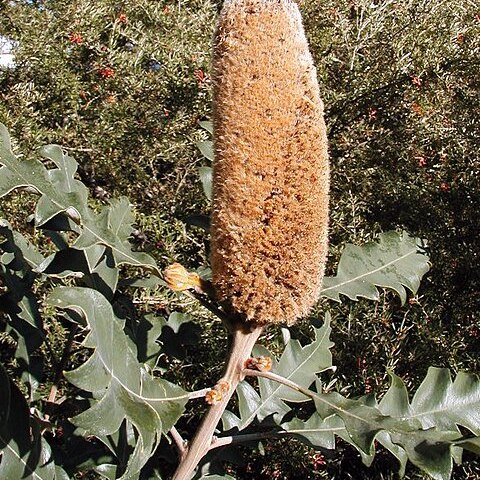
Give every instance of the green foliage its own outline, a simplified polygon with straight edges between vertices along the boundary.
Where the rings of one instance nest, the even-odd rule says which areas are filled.
[[[284,401],[294,402],[305,401],[306,396],[280,384],[259,378],[259,394],[249,383],[244,382],[239,385],[237,392],[239,399],[239,407],[240,419],[230,412],[226,412],[223,418],[224,429],[236,428],[240,430],[246,428],[256,417],[260,421],[273,414],[283,416],[289,412],[291,408]],[[308,387],[317,380],[316,374],[332,367],[332,358],[329,349],[333,345],[329,339],[331,329],[329,319],[327,315],[324,325],[315,331],[315,341],[304,347],[296,340],[292,340],[287,344],[278,364],[274,365],[273,370],[284,378],[304,387]],[[268,351],[261,352],[256,352],[272,356]]]
[[[151,375],[150,367],[139,362],[137,347],[125,330],[125,322],[114,313],[119,266],[125,264],[158,273],[159,269],[151,257],[131,250],[130,237],[133,219],[127,199],[113,201],[97,213],[87,206],[87,192],[83,184],[74,178],[77,163],[57,146],[42,148],[41,153],[58,168],[47,169],[41,161],[19,159],[11,152],[9,135],[1,125],[2,138],[0,149],[3,195],[20,188],[26,188],[37,195],[34,223],[56,239],[57,250],[46,258],[3,220],[2,270],[7,290],[5,308],[11,324],[20,337],[26,335],[22,329],[14,326],[17,315],[38,333],[40,345],[45,339],[38,307],[28,309],[25,305],[38,305],[33,290],[33,280],[50,278],[69,283],[54,288],[44,303],[64,311],[73,333],[80,327],[86,331],[81,346],[94,351],[82,364],[64,374],[67,382],[93,397],[81,411],[70,420],[78,427],[109,446],[124,428],[137,438],[133,444],[126,434],[127,457],[117,465],[106,463],[97,466],[97,471],[108,478],[136,478],[158,448],[162,438],[176,424],[190,395],[181,388]],[[292,408],[285,402],[301,403],[312,397],[322,418],[327,418],[330,446],[332,433],[342,434],[336,423],[332,432],[332,414],[342,419],[345,429],[343,437],[360,449],[367,458],[371,456],[373,441],[380,432],[388,439],[383,443],[399,456],[399,448],[416,464],[435,476],[434,463],[418,453],[419,444],[437,442],[444,458],[439,475],[447,479],[451,470],[448,440],[462,440],[457,424],[478,433],[480,419],[471,415],[469,406],[478,407],[478,384],[466,376],[459,376],[453,384],[444,375],[441,384],[444,390],[435,396],[426,389],[433,382],[429,377],[407,410],[416,423],[406,420],[406,411],[400,420],[384,413],[402,401],[402,388],[390,389],[382,402],[383,414],[374,406],[333,393],[310,393],[307,389],[318,381],[317,374],[332,368],[330,318],[327,314],[323,327],[316,330],[315,340],[304,347],[295,339],[288,342],[278,363],[274,362],[274,372],[292,387],[260,377],[258,393],[248,382],[241,383],[237,391],[240,418],[228,411],[224,416],[224,428],[243,430],[255,420],[263,421],[269,416],[280,425]],[[338,279],[347,264],[354,275],[347,278],[351,297],[365,296],[364,283],[358,280],[358,272],[371,283],[393,288],[402,295],[402,283],[415,291],[420,279],[426,271],[427,259],[410,236],[390,233],[381,237],[381,242],[358,249],[356,266],[348,249],[340,261]],[[153,366],[160,350],[156,339],[166,342],[164,351],[177,356],[180,345],[196,344],[196,337],[181,329],[192,319],[173,313],[167,321],[156,322],[154,317],[143,321],[133,338],[147,337],[140,357]],[[12,434],[10,391],[19,394],[17,387],[10,388],[8,378],[2,369],[7,396],[3,399],[4,411],[2,423],[3,453],[0,468],[43,469],[36,450],[50,457],[51,449],[43,437],[23,439],[17,457],[29,457],[19,466],[11,467],[13,450],[9,439]],[[382,273],[384,263],[394,265],[383,278],[369,274],[372,269]],[[287,432],[293,425],[296,435],[302,428],[301,422],[295,420],[285,426]],[[25,408],[21,420],[25,426],[32,422]],[[441,416],[428,414],[429,408],[438,409],[438,404],[442,406]],[[49,459],[51,470],[49,478],[53,478],[55,461]],[[431,399],[428,406],[421,400],[426,394]],[[170,337],[163,337],[165,326],[171,332]],[[27,354],[25,371],[31,371]],[[110,450],[118,457],[118,446]],[[72,280],[83,286],[70,286]],[[265,348],[258,353],[270,355]],[[38,344],[26,351],[34,352]],[[73,238],[64,235],[73,231]],[[427,428],[439,429],[437,434]],[[458,401],[463,402],[460,413]],[[430,455],[433,447],[426,450]]]
[[[166,434],[178,420],[188,397],[182,389],[163,380],[154,379],[136,359],[136,354],[123,330],[123,322],[116,318],[108,300],[97,291],[87,288],[79,288],[57,287],[48,299],[48,303],[62,309],[76,312],[87,324],[89,332],[82,344],[95,350],[92,356],[82,365],[76,369],[65,373],[66,379],[75,386],[94,395],[95,401],[91,407],[72,419],[75,425],[98,437],[111,435],[117,432],[125,420],[134,426],[139,435],[126,470],[120,478],[125,479],[139,473],[159,445],[162,434]]]
[[[418,290],[422,276],[429,270],[428,258],[420,253],[423,249],[420,239],[411,238],[406,233],[388,232],[379,236],[379,243],[370,242],[360,247],[350,244],[346,246],[338,266],[338,274],[334,277],[325,277],[321,294],[330,299],[340,301],[339,295],[343,294],[353,300],[358,300],[358,296],[373,300],[379,300],[379,293],[375,286],[380,286],[394,290],[400,297],[403,305],[406,300],[407,296],[404,286],[408,287],[411,292],[415,294]]]
[[[404,388],[414,392],[423,380],[428,365],[448,366],[454,371],[479,372],[478,337],[479,244],[475,216],[479,197],[478,154],[478,95],[479,21],[474,1],[445,2],[440,0],[393,2],[311,0],[302,4],[304,21],[316,63],[326,108],[332,166],[331,258],[328,274],[333,276],[344,244],[361,246],[376,239],[380,232],[394,229],[427,240],[431,268],[417,293],[402,306],[396,296],[380,290],[378,302],[346,302],[331,305],[336,370],[334,389],[351,399],[366,392],[388,390],[386,366],[403,378]],[[80,162],[79,169],[59,190],[65,191],[69,182],[81,178],[95,198],[88,202],[98,228],[103,228],[97,215],[110,195],[127,194],[138,208],[135,225],[127,228],[134,254],[144,250],[162,266],[177,259],[194,268],[207,264],[208,201],[204,199],[198,168],[210,168],[195,148],[196,142],[209,142],[209,125],[201,121],[209,117],[211,84],[207,74],[215,12],[222,2],[190,0],[126,1],[120,6],[106,0],[70,2],[52,0],[43,2],[12,1],[0,3],[0,34],[18,42],[15,52],[16,68],[0,69],[0,118],[14,133],[13,152],[25,152],[27,162],[39,144],[59,143]],[[210,315],[191,301],[166,293],[157,277],[138,278],[127,264],[118,269],[111,247],[100,242],[87,249],[75,244],[82,226],[73,210],[59,214],[60,225],[46,224],[33,230],[23,220],[36,209],[31,194],[15,192],[2,198],[0,232],[0,359],[31,407],[52,412],[50,428],[42,436],[56,461],[71,475],[112,478],[123,473],[135,443],[135,428],[124,423],[118,435],[77,444],[84,432],[71,433],[67,419],[87,409],[87,395],[57,377],[57,371],[78,368],[93,352],[79,347],[88,330],[77,330],[67,366],[61,360],[76,322],[63,320],[45,304],[45,297],[57,284],[97,289],[112,303],[116,317],[121,318],[139,362],[186,389],[206,386],[220,375],[218,360],[223,352],[218,343],[219,328]],[[247,454],[245,466],[234,465],[229,473],[239,479],[290,478],[396,478],[392,461],[381,446],[369,470],[362,467],[343,428],[334,453],[329,451],[326,465],[316,463],[311,448],[265,440],[262,448]],[[192,437],[201,405],[193,402],[177,426],[185,436]],[[454,467],[453,479],[477,478],[478,460],[466,452],[463,465]],[[202,342],[197,344],[199,329],[189,321],[166,326],[173,309],[202,320]],[[406,452],[383,430],[375,438],[406,465]],[[144,478],[158,478],[158,467],[168,479],[168,462],[156,458],[145,469]],[[302,422],[313,414],[308,403],[288,404],[295,421]],[[71,169],[65,154],[58,167],[53,159],[42,159],[47,171]],[[283,348],[278,331],[268,333],[268,348],[279,353]],[[304,342],[314,333],[307,322],[291,331]],[[58,384],[61,406],[45,402],[52,384]],[[459,439],[458,445],[479,453],[478,437]],[[129,202],[119,199],[119,208],[102,218],[108,224]],[[407,465],[406,474],[409,479],[424,477]],[[381,395],[379,405],[367,404],[381,410],[388,395]],[[172,459],[165,441],[158,449]],[[443,381],[440,392],[456,392]],[[88,460],[83,466],[77,458],[80,450]],[[28,420],[35,427],[40,419],[30,414]],[[311,427],[323,420],[314,412]],[[327,297],[313,314],[320,316]],[[365,464],[373,459],[361,451]]]
[[[52,461],[52,454],[50,446],[41,434],[39,424],[31,420],[27,402],[17,386],[11,382],[1,364],[0,366],[0,389],[2,393],[0,397],[0,452],[2,453],[0,465],[0,475],[6,479],[22,478],[30,480],[48,480],[68,478],[63,470]]]

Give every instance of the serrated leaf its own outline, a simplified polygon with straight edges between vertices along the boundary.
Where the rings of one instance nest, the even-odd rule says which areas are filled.
[[[0,307],[9,316],[11,325],[18,330],[22,323],[26,322],[35,329],[41,329],[42,321],[39,311],[37,301],[31,289],[36,277],[31,268],[44,259],[29,242],[21,235],[11,230],[9,223],[1,219],[0,228],[0,237],[2,241],[0,245],[0,253],[8,253],[8,256],[1,255],[0,266],[0,279],[8,291],[0,296]]]
[[[302,441],[316,448],[320,447],[328,449],[335,449],[335,435],[339,436],[346,433],[345,426],[341,418],[335,415],[323,419],[315,412],[307,421],[303,421],[297,418],[295,418],[288,422],[281,425],[284,430],[297,437]]]
[[[383,412],[395,417],[418,420],[424,429],[433,428],[440,431],[453,432],[460,436],[459,425],[469,429],[477,438],[466,440],[464,448],[470,449],[474,447],[480,433],[480,382],[478,377],[460,372],[452,383],[448,369],[442,369],[431,367],[421,385],[417,390],[411,403],[409,403],[408,394],[403,381],[391,372],[391,386],[379,404],[379,409]],[[452,468],[451,459],[442,458],[440,462],[435,458],[427,462],[421,455],[413,456],[409,453],[410,460],[433,476],[436,475],[440,478],[446,478],[446,472]],[[388,445],[383,444],[398,457],[403,467],[405,462],[401,451],[396,453]],[[453,448],[451,456],[460,456]],[[462,446],[462,441],[454,442],[455,445]],[[395,435],[387,437],[395,441]],[[439,465],[444,466],[438,472]]]
[[[370,242],[362,246],[347,244],[339,262],[337,274],[335,277],[324,277],[321,295],[339,302],[341,294],[355,301],[362,297],[373,300],[378,300],[379,296],[377,286],[393,290],[398,294],[403,304],[406,300],[407,295],[405,287],[414,293],[418,290],[422,276],[429,270],[429,261],[421,246],[421,240],[409,236],[404,232],[400,234],[393,231],[381,234],[378,242]]]
[[[124,215],[116,216],[119,206],[125,203],[120,198],[120,203],[115,203],[112,205],[104,206],[99,214],[94,214],[89,208],[83,218],[82,233],[74,243],[74,247],[78,249],[84,249],[89,248],[95,245],[103,245],[111,249],[117,266],[125,264],[148,269],[160,276],[160,271],[154,259],[148,255],[142,252],[133,252],[130,243],[127,239],[126,232],[129,230],[128,236],[131,232],[130,225],[131,215]]]
[[[462,372],[459,372],[453,383],[448,369],[430,367],[426,376],[414,395],[411,403],[409,403],[408,394],[403,381],[391,372],[391,386],[379,404],[379,410],[395,417],[414,419],[419,422],[426,429],[434,427],[444,431],[459,431],[457,425],[467,428],[476,436],[480,436],[480,380],[476,376]]]
[[[326,314],[324,325],[320,328],[315,330],[315,341],[303,347],[298,340],[292,340],[287,344],[278,364],[274,361],[272,372],[277,374],[304,387],[308,387],[317,380],[316,374],[332,367],[332,359],[330,349],[333,345],[329,338],[331,330],[329,314]],[[273,414],[280,418],[290,411],[290,407],[284,401],[301,402],[309,400],[306,396],[283,385],[264,378],[258,378],[260,395],[244,381],[237,387],[237,393],[239,400],[240,419],[236,422],[232,415],[228,415],[229,428],[236,427],[241,430],[247,426],[257,417],[260,421]]]
[[[58,145],[48,145],[40,148],[40,153],[44,158],[52,160],[58,168],[48,170],[48,176],[51,182],[64,192],[67,193],[77,193],[82,201],[82,204],[86,202],[88,195],[88,191],[85,185],[80,181],[74,178],[76,172],[78,167],[78,163],[73,158],[68,155],[66,155]]]
[[[211,141],[202,141],[197,143],[197,147],[205,158],[211,161],[215,160],[214,159],[214,155],[213,142]]]
[[[448,369],[430,367],[424,380],[416,392],[410,405],[411,417],[419,420],[424,428],[436,427],[442,430],[456,431],[456,425],[460,425],[470,430],[474,434],[480,437],[480,380],[476,376],[459,371],[453,383]]]
[[[150,314],[143,317],[135,330],[135,343],[137,348],[139,361],[146,364],[153,369],[157,362],[157,360],[162,348],[158,341],[166,322],[164,318],[152,314]]]
[[[211,200],[212,196],[212,168],[210,167],[199,167],[198,172],[199,170],[200,179],[203,187],[204,193],[208,200]]]
[[[108,217],[109,225],[115,235],[120,238],[120,240],[126,241],[131,236],[133,229],[132,225],[135,219],[131,210],[130,202],[127,197],[121,197],[117,199],[112,199],[110,202],[110,207],[108,211]]]
[[[78,225],[70,226],[72,222],[67,221],[66,228],[73,229],[80,234],[74,245],[76,249],[85,249],[97,244],[111,248],[116,266],[125,264],[148,269],[160,277],[161,273],[154,259],[143,252],[133,252],[126,237],[131,221],[131,214],[127,199],[119,199],[106,206],[97,214],[86,205],[86,187],[73,177],[77,167],[76,161],[61,151],[60,147],[50,145],[44,148],[42,153],[53,162],[57,168],[48,169],[38,160],[20,160],[2,143],[0,147],[0,179],[0,197],[16,188],[31,187],[40,195],[35,212],[35,222],[38,227],[52,228],[53,220],[67,217]]]
[[[167,322],[163,326],[161,335],[159,339],[162,346],[162,352],[168,355],[176,358],[183,359],[186,354],[185,347],[194,345],[199,342],[201,335],[201,329],[199,325],[193,321],[193,319],[190,315],[178,312],[173,312],[169,317]]]
[[[46,480],[62,479],[65,472],[53,462],[50,446],[40,435],[36,426],[32,424],[27,403],[19,389],[9,379],[2,365],[0,363],[0,478],[5,479]]]
[[[4,219],[0,219],[0,251],[8,252],[12,253],[18,264],[10,266],[17,271],[25,268],[25,263],[31,268],[36,268],[44,259],[43,255],[40,254],[34,245],[30,242],[21,234],[13,230],[8,222]],[[7,264],[2,258],[2,263]]]
[[[140,471],[158,446],[162,434],[167,433],[182,414],[188,395],[180,388],[164,380],[153,378],[138,361],[122,328],[122,323],[115,317],[110,303],[97,291],[86,288],[57,287],[48,300],[49,304],[65,310],[72,310],[84,317],[90,330],[84,342],[84,346],[95,349],[92,355],[82,366],[65,374],[66,379],[81,389],[95,393],[95,401],[91,407],[74,418],[74,423],[92,434],[101,436],[113,434],[118,430],[125,419],[133,424],[139,436],[122,479],[126,479]]]
[[[458,425],[468,428],[478,436],[480,425],[480,383],[477,377],[462,373],[452,383],[448,370],[431,368],[424,381],[417,391],[410,405],[407,392],[402,381],[392,374],[392,384],[379,405],[367,405],[363,399],[357,400],[348,399],[336,393],[311,393],[319,414],[323,418],[337,414],[343,421],[353,443],[359,447],[368,455],[373,454],[373,439],[378,440],[401,461],[401,469],[405,469],[405,454],[410,461],[436,479],[443,480],[450,478],[453,466],[453,458],[458,456],[455,445],[459,444],[460,433]]]

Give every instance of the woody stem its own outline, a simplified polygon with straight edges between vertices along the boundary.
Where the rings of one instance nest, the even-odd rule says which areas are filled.
[[[243,371],[245,362],[249,357],[254,346],[263,329],[261,326],[255,326],[251,329],[246,329],[240,325],[232,332],[233,338],[228,360],[224,374],[220,381],[229,385],[228,392],[223,393],[221,399],[210,407],[193,439],[187,448],[186,453],[180,460],[180,464],[171,480],[190,480],[196,467],[205,454],[212,448],[212,441],[215,430],[220,419],[230,399],[239,383],[244,377]]]

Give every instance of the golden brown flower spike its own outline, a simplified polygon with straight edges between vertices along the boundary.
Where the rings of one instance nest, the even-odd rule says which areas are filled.
[[[315,67],[309,51],[297,5],[289,0],[226,0],[221,14],[214,42],[213,74],[214,88],[214,135],[215,155],[213,189],[212,240],[211,260],[214,286],[218,300],[231,311],[240,314],[244,319],[261,324],[284,322],[291,324],[307,313],[319,296],[327,249],[328,201],[329,173],[326,132]]]
[[[215,157],[214,168],[211,260],[215,293],[231,323],[232,343],[224,376],[205,396],[210,407],[193,440],[189,445],[172,480],[189,480],[196,466],[210,448],[214,432],[230,398],[245,374],[245,367],[265,371],[271,368],[273,362],[267,357],[249,358],[253,347],[266,324],[280,322],[292,323],[306,313],[318,297],[324,268],[327,246],[328,200],[329,173],[325,125],[315,70],[303,29],[297,4],[289,0],[226,0],[220,15],[214,41],[213,71],[214,93],[214,135]]]

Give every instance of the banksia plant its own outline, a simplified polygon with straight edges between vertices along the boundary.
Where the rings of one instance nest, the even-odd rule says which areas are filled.
[[[220,16],[214,40],[213,72],[214,88],[214,111],[213,115],[215,156],[213,185],[212,248],[211,258],[214,286],[217,298],[228,310],[260,325],[281,322],[291,323],[307,313],[319,296],[327,251],[328,205],[329,172],[326,131],[316,72],[305,35],[298,6],[291,0],[226,0]]]

